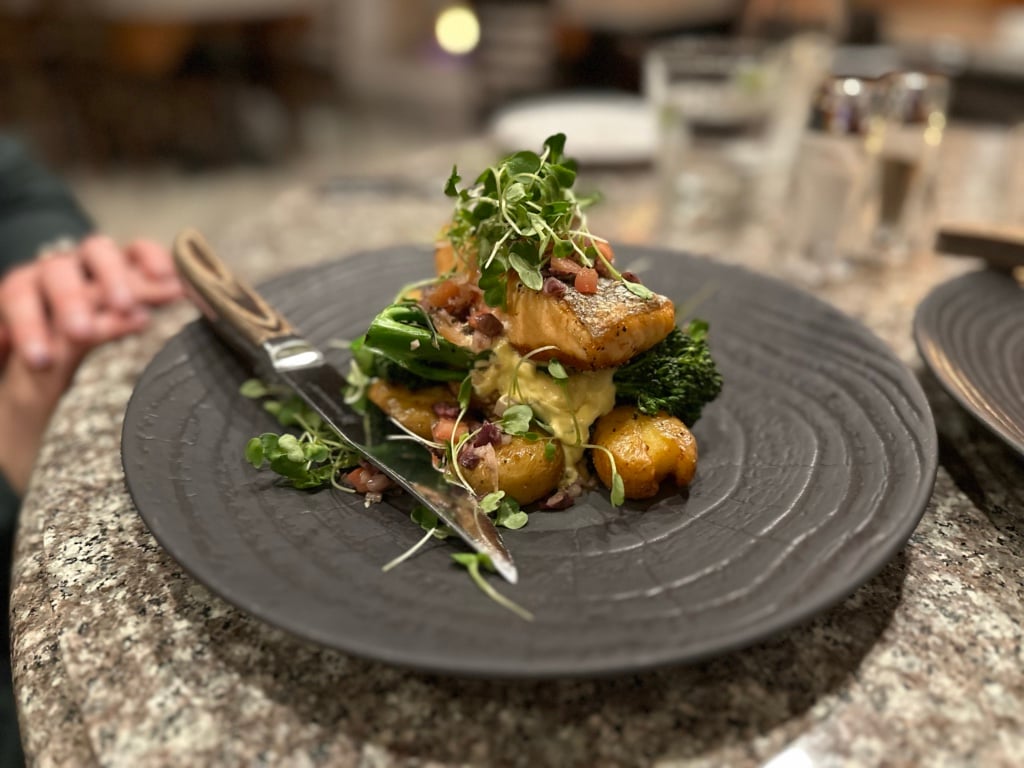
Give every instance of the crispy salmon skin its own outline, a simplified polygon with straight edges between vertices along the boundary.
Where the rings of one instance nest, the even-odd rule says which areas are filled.
[[[557,359],[563,364],[582,370],[594,370],[618,366],[655,345],[667,336],[675,325],[675,309],[672,301],[658,294],[646,299],[635,295],[619,280],[600,278],[596,294],[582,294],[569,285],[561,296],[531,290],[516,279],[510,280],[505,313],[507,339],[521,355],[548,346],[556,348],[532,355],[535,360]]]

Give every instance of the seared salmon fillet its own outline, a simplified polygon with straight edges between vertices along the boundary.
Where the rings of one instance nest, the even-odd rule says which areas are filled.
[[[600,278],[596,294],[582,294],[569,285],[561,297],[529,289],[516,279],[510,280],[507,297],[506,336],[518,353],[525,354],[540,347],[551,346],[558,348],[533,355],[534,360],[558,359],[562,363],[581,370],[593,370],[620,366],[636,355],[652,347],[666,337],[675,326],[674,304],[666,297],[657,294],[646,300],[634,294],[619,280]]]

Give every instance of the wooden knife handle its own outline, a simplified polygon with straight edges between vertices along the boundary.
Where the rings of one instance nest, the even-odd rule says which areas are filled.
[[[295,331],[286,318],[248,285],[236,277],[227,266],[215,253],[204,237],[195,229],[186,229],[179,234],[174,242],[173,255],[176,266],[184,281],[186,290],[192,300],[220,334],[228,341],[250,355],[258,355],[264,343],[282,337],[294,335]]]

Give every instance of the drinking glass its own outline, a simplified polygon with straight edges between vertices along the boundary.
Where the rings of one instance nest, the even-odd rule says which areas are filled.
[[[851,255],[865,251],[870,244],[877,216],[872,171],[871,143],[882,115],[882,92],[878,81],[870,78],[831,76],[823,81],[814,96],[788,187],[787,204],[775,223],[783,265],[791,277],[806,284],[816,285],[842,278],[849,269]]]
[[[786,219],[776,222],[782,259],[793,276],[813,285],[841,279],[856,262],[891,266],[930,246],[935,226],[937,170],[949,93],[948,79],[941,75],[900,71],[874,78],[831,76],[823,82],[814,100],[790,182]]]
[[[659,162],[664,222],[669,229],[688,233],[708,228],[736,227],[746,220],[752,211],[763,175],[768,169],[777,114],[776,105],[781,79],[780,47],[761,41],[733,38],[685,37],[668,40],[649,49],[644,62],[644,90],[657,115],[659,138]]]
[[[877,205],[871,241],[863,255],[870,259],[891,263],[903,260],[911,253],[930,244],[936,206],[936,183],[940,148],[945,127],[950,88],[948,77],[940,74],[912,71],[890,73],[883,78],[884,90],[883,119],[870,147],[874,160],[872,186]]]

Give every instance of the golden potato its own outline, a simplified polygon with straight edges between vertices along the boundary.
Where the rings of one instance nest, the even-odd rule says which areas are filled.
[[[477,493],[483,495],[500,489],[521,504],[525,505],[549,495],[555,490],[564,470],[564,455],[561,444],[555,440],[556,452],[551,459],[545,457],[546,440],[530,441],[515,435],[509,443],[495,447],[496,465],[482,460],[474,469],[462,469],[463,475]]]
[[[680,420],[664,412],[651,416],[640,413],[634,406],[618,406],[597,420],[592,435],[592,443],[607,449],[615,459],[615,465],[623,481],[626,498],[638,499],[649,498],[657,494],[662,481],[671,478],[681,487],[690,484],[695,472],[697,461],[697,446],[694,437]],[[593,450],[592,456],[596,471],[606,487],[612,488],[612,466],[608,455],[599,450]]]
[[[556,451],[551,460],[545,457],[546,440],[529,441],[522,437],[512,437],[510,442],[493,448],[495,461],[479,463],[473,470],[462,468],[462,473],[477,493],[484,494],[501,489],[510,497],[524,505],[545,497],[555,490],[564,470],[565,460],[561,444],[555,441]],[[441,385],[412,390],[402,385],[377,379],[367,389],[368,398],[386,414],[415,434],[428,440],[434,439],[433,427],[439,420],[432,407],[438,402],[456,403],[456,399],[448,387]]]
[[[367,391],[368,399],[379,407],[384,413],[415,434],[427,440],[432,439],[432,425],[438,419],[433,409],[434,404],[440,402],[456,403],[456,399],[448,388],[441,385],[412,390],[402,385],[377,379],[371,383]]]

